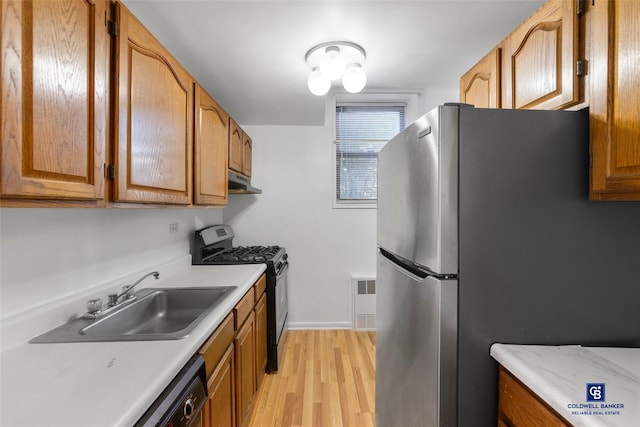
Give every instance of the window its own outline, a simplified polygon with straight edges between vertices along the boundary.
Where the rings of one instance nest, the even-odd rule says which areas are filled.
[[[335,142],[336,170],[336,204],[364,205],[360,207],[374,207],[377,200],[377,155],[384,144],[405,128],[405,104],[390,104],[370,103],[368,104],[336,104],[336,138]]]

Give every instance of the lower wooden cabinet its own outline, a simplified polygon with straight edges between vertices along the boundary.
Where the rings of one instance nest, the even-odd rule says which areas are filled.
[[[264,375],[267,357],[266,316],[266,278],[264,274],[245,294],[212,334],[198,352],[204,356],[207,376],[208,401],[203,410],[203,427],[240,427],[247,424],[251,416],[251,408],[260,383]]]
[[[500,365],[499,379],[498,427],[519,427],[540,426],[551,427],[555,426],[560,427],[567,427],[572,425],[567,422],[536,395]]]
[[[262,293],[262,296],[259,298],[255,308],[255,345],[256,363],[255,368],[256,386],[256,390],[258,389],[264,376],[267,362],[267,322],[266,299],[266,293]]]
[[[208,387],[209,399],[204,408],[203,417],[203,427],[231,427],[235,426],[235,370],[234,349],[234,345],[229,345],[223,357],[208,380]]]
[[[236,393],[236,413],[238,422],[238,426],[242,426],[248,416],[248,411],[256,388],[255,375],[255,314],[251,312],[242,327],[238,331],[234,343],[236,350],[235,356],[236,364],[235,368],[237,380]]]

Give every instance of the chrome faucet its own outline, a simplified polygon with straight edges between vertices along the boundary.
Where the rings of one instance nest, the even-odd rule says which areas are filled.
[[[135,287],[148,277],[153,275],[157,281],[159,278],[159,272],[155,271],[146,274],[132,284],[131,285],[127,285],[122,288],[122,292],[118,295],[114,294],[109,295],[108,307],[114,306],[118,304],[122,301],[125,301],[133,297],[132,292]]]
[[[120,294],[109,294],[106,309],[103,310],[103,304],[100,298],[88,300],[87,303],[87,312],[80,316],[81,318],[94,320],[116,310],[117,305],[134,298],[132,291],[136,286],[149,276],[153,275],[157,281],[159,278],[159,271],[148,273],[132,284],[124,286]]]

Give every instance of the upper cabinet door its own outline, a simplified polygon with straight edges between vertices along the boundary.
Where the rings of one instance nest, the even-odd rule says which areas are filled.
[[[500,99],[500,62],[501,48],[495,48],[468,71],[460,80],[460,101],[481,108],[500,108],[501,104]]]
[[[252,173],[252,139],[248,135],[243,132],[243,143],[242,152],[243,158],[242,173],[247,176],[250,177]]]
[[[502,106],[506,108],[529,109],[564,109],[582,102],[584,98],[583,82],[576,72],[580,49],[579,36],[579,21],[575,6],[575,0],[552,0],[546,3],[531,16],[504,41],[503,60]]]
[[[117,141],[114,152],[116,172],[113,200],[117,202],[176,204],[191,204],[192,184],[193,111],[193,79],[189,74],[135,17],[120,3],[116,3],[116,17],[118,24],[118,32],[116,40],[115,71],[114,83],[116,87],[114,124]]]
[[[591,13],[590,104],[590,128],[592,159],[590,197],[594,199],[615,199],[640,200],[640,73],[637,68],[640,63],[640,0],[604,0],[595,2]]]
[[[237,123],[232,119],[230,121],[230,129],[229,152],[229,168],[239,173],[243,172],[242,165],[243,167],[243,133],[241,129]]]
[[[228,157],[229,135],[229,115],[196,83],[195,88],[195,115],[194,166],[195,204],[208,205],[226,205],[228,196]]]
[[[2,79],[0,94],[1,155],[0,197],[41,199],[98,200],[104,198],[104,163],[107,125],[108,35],[105,24],[106,0],[45,0],[37,1],[1,0],[0,5],[0,42],[2,49],[0,64]]]

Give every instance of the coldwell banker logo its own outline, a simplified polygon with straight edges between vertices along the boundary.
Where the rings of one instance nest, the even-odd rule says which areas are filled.
[[[568,403],[567,408],[571,410],[571,415],[602,416],[620,416],[624,408],[624,403],[605,403],[606,389],[605,383],[586,383],[586,403]]]
[[[587,383],[586,386],[586,397],[587,402],[605,402],[605,383]]]

